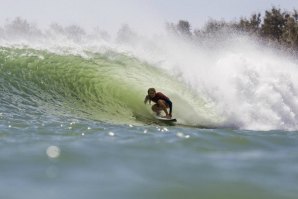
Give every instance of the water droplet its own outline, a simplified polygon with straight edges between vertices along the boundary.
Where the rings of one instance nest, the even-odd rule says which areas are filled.
[[[60,148],[56,146],[55,146],[51,145],[53,146],[48,147],[46,151],[47,154],[49,158],[58,158],[60,155]]]
[[[176,136],[181,138],[185,136],[184,135],[182,132],[178,132],[177,131]]]
[[[115,133],[111,132],[109,132],[108,135],[111,136],[115,136]]]
[[[177,132],[176,135],[178,137],[182,138],[186,138],[186,139],[190,138],[190,135],[185,135],[185,134],[181,132]]]

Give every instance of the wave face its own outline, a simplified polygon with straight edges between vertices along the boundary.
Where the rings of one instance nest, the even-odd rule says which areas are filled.
[[[64,114],[103,121],[119,123],[150,123],[154,121],[150,107],[143,104],[143,100],[148,88],[153,87],[169,96],[174,103],[174,114],[181,124],[193,126],[222,127],[229,127],[256,130],[298,130],[298,64],[297,59],[271,47],[265,46],[251,37],[237,34],[225,33],[199,41],[159,35],[149,39],[135,34],[124,37],[125,42],[117,40],[113,41],[86,34],[72,35],[52,30],[31,35],[27,31],[16,34],[6,34],[0,41],[1,77],[2,102],[9,108],[2,107],[1,112],[10,112],[13,106],[26,112],[34,111],[38,113]]]
[[[163,85],[161,90],[172,97],[175,104],[175,112],[184,124],[190,124],[195,125],[198,120],[190,119],[193,118],[201,119],[200,123],[214,120],[201,99],[192,95],[193,94],[184,87],[183,83],[175,81],[172,76],[168,74],[163,70],[159,69],[130,56],[113,52],[107,52],[102,54],[96,53],[87,53],[88,57],[84,57],[72,54],[68,55],[60,55],[43,50],[35,50],[27,48],[0,48],[1,74],[1,85],[2,95],[1,100],[3,105],[2,109],[7,108],[1,112],[11,112],[13,106],[18,110],[25,112],[31,109],[33,115],[45,113],[49,113],[58,115],[65,114],[108,122],[125,123],[147,123],[154,120],[151,114],[150,108],[145,106],[143,102],[147,88],[154,86],[158,89]],[[184,98],[180,97],[177,93],[184,93]],[[187,115],[183,113],[185,109],[189,112]],[[201,113],[206,110],[206,115]],[[207,120],[207,115],[211,116]]]

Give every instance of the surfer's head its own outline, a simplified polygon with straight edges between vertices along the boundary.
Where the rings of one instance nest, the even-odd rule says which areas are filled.
[[[149,88],[148,91],[148,95],[152,98],[155,96],[156,92],[155,88]]]

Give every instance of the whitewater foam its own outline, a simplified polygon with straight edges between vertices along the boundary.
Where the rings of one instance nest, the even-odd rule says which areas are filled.
[[[232,38],[222,37],[223,41],[211,49],[204,46],[195,46],[191,41],[171,40],[164,42],[158,41],[158,52],[150,51],[149,56],[144,55],[144,50],[134,49],[135,54],[141,59],[146,59],[152,62],[158,60],[163,60],[158,66],[167,70],[175,75],[179,74],[179,80],[183,81],[197,94],[213,105],[218,115],[223,119],[220,125],[255,130],[272,130],[276,129],[297,130],[298,126],[298,91],[298,82],[294,80],[298,79],[298,64],[296,59],[279,50],[267,47],[262,45],[252,38],[244,35],[236,34]]]

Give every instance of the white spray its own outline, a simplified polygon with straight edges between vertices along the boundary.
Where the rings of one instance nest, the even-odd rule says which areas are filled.
[[[203,42],[201,46],[191,40],[182,40],[170,38],[165,38],[155,39],[154,46],[155,48],[144,45],[136,46],[130,50],[141,59],[150,60],[151,63],[158,62],[157,66],[164,68],[184,81],[190,88],[210,102],[211,100],[217,113],[222,119],[218,126],[224,126],[255,130],[275,130],[279,129],[288,130],[298,130],[298,62],[292,57],[283,53],[279,50],[263,46],[254,39],[247,36],[237,34],[233,34],[228,40],[226,34],[221,41],[212,41],[207,46]],[[214,47],[210,48],[213,43]]]

